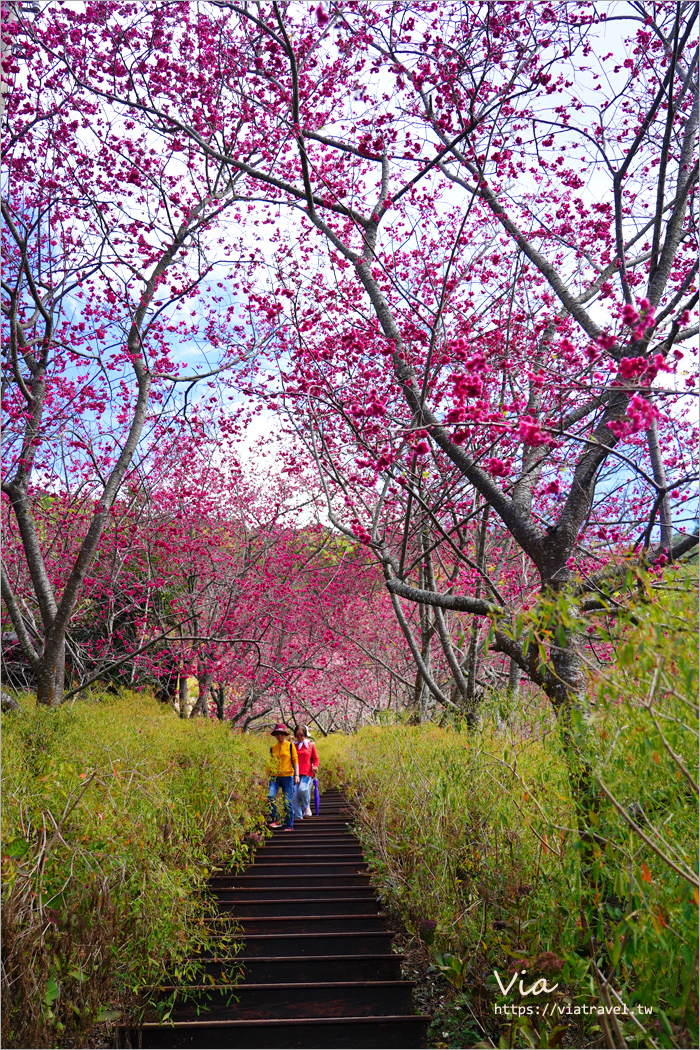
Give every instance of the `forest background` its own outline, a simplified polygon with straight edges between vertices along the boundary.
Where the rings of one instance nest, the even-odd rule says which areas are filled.
[[[493,912],[489,849],[474,846],[485,817],[445,802],[455,829],[454,887],[481,873],[474,898],[438,897],[434,915],[415,915],[412,881],[396,877],[395,858],[368,813],[368,845],[391,870],[396,905],[419,939],[422,922],[434,923],[444,971],[462,995],[479,919],[485,958],[554,955],[577,994],[666,997],[651,1029],[601,1032],[608,1045],[687,1045],[697,1002],[688,990],[698,959],[687,911],[697,904],[696,842],[687,822],[697,797],[696,704],[687,646],[697,545],[694,398],[697,325],[697,7],[690,3],[404,3],[3,4],[3,660],[8,718],[32,692],[40,710],[17,718],[17,813],[9,816],[10,909],[20,930],[14,973],[30,951],[32,986],[8,984],[38,1039],[66,1020],[74,935],[50,964],[55,889],[37,887],[48,851],[66,861],[63,828],[92,773],[66,762],[59,738],[94,687],[137,690],[124,708],[128,737],[141,718],[181,717],[171,740],[207,751],[219,730],[265,728],[276,719],[308,721],[321,736],[388,721],[424,727],[408,750],[431,765],[453,728],[494,736],[472,765],[450,760],[454,787],[426,794],[425,806],[484,785],[497,742],[515,804],[519,746],[537,755],[531,776],[560,785],[561,812],[550,796],[527,825],[537,841],[499,899],[526,898],[516,887],[551,884],[577,921],[539,933],[543,943],[483,937],[513,918]],[[256,815],[234,830],[211,811],[211,831],[165,865],[204,866],[207,849],[239,848]],[[510,1045],[554,1045],[564,1034],[517,1024],[497,1036]],[[88,979],[75,1030],[95,1022],[105,991]],[[370,771],[331,763],[361,809]],[[199,882],[189,883],[177,921],[186,941]],[[56,798],[49,808],[33,792],[56,761]],[[541,861],[541,850],[569,865],[566,893]],[[255,780],[243,744],[229,743],[248,790]],[[605,779],[618,762],[634,767],[633,781]],[[139,929],[159,928],[154,895]],[[133,888],[117,879],[109,899],[128,901]],[[398,801],[378,779],[375,790],[388,806]],[[128,986],[123,958],[113,980]],[[392,819],[408,835],[401,806]]]

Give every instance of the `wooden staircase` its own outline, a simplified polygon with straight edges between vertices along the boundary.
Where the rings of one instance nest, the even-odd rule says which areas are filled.
[[[217,983],[186,988],[162,987],[163,997],[176,995],[169,1023],[146,1022],[139,1027],[119,1027],[116,1046],[152,1048],[324,1048],[426,1048],[428,1017],[413,1014],[411,982],[401,980],[400,957],[391,952],[392,934],[385,930],[359,844],[348,829],[343,800],[336,791],[323,794],[319,816],[296,822],[292,833],[277,828],[243,875],[218,875],[209,880],[221,914],[230,914],[243,926],[242,949],[232,957],[202,959],[206,975]],[[231,983],[243,968],[242,981]]]

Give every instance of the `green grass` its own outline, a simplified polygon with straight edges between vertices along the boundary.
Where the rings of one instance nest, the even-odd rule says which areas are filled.
[[[574,719],[574,733],[595,774],[587,827],[596,836],[591,869],[582,873],[580,843],[570,789],[566,756],[549,708],[542,703],[512,711],[501,697],[486,707],[481,729],[393,726],[367,728],[352,738],[334,736],[317,744],[326,779],[342,785],[356,806],[358,832],[369,854],[375,878],[387,905],[397,910],[410,932],[430,945],[432,957],[458,991],[450,1023],[442,1015],[440,1026],[454,1042],[435,1041],[435,1046],[621,1046],[608,1017],[574,1011],[623,1002],[642,1013],[639,1026],[628,1018],[616,1019],[629,1047],[697,1046],[698,891],[693,881],[698,870],[697,797],[698,763],[696,591],[682,583],[661,602],[642,604],[618,640],[618,666],[591,676],[590,701]],[[521,997],[516,986],[503,996],[493,971],[497,970],[506,986],[516,969],[527,969],[526,989],[539,977],[559,986],[555,993]],[[536,1014],[507,1018],[495,1006],[545,1006],[556,1007],[555,1019]],[[464,1043],[477,1018],[484,1040]],[[624,815],[633,819],[657,852],[632,827]]]
[[[263,771],[267,747],[257,738],[233,734],[227,726],[204,720],[184,721],[146,695],[125,693],[119,697],[98,697],[56,710],[35,709],[28,703],[21,714],[3,716],[3,809],[2,814],[4,949],[3,1047],[92,1045],[95,1023],[127,1015],[141,989],[175,976],[193,977],[191,958],[210,944],[205,883],[212,866],[242,863],[249,854],[244,835],[259,825],[264,810]]]

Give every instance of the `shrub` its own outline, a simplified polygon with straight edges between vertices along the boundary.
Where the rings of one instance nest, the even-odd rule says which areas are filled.
[[[94,1045],[95,1024],[129,1015],[143,999],[135,993],[176,977],[186,980],[195,977],[197,955],[212,947],[213,933],[205,887],[211,866],[236,865],[246,860],[250,847],[244,837],[259,827],[263,810],[262,771],[265,751],[256,738],[235,735],[218,721],[182,721],[147,696],[125,693],[116,698],[94,696],[88,701],[54,710],[41,708],[3,717],[3,990],[2,1045],[8,1047]]]
[[[560,737],[547,707],[508,712],[506,700],[497,697],[480,729],[396,726],[367,728],[353,738],[332,737],[318,745],[326,777],[343,785],[355,808],[357,831],[367,850],[380,890],[478,1017],[482,1030],[500,1046],[598,1045],[603,1046],[697,1046],[697,825],[698,733],[695,587],[684,578],[657,602],[643,602],[607,639],[617,645],[617,666],[591,676],[591,699],[570,728],[592,768],[597,791],[587,815],[594,863],[582,871],[580,840]],[[521,995],[517,978],[523,969],[525,990],[540,978],[555,992]],[[526,1008],[522,1016],[512,1016],[512,1005]]]

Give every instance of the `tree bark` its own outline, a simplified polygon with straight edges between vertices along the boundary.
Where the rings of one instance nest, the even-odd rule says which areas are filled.
[[[225,717],[225,686],[221,683],[217,683],[212,688],[213,693],[216,706],[216,716],[219,721],[224,721]]]
[[[55,706],[61,703],[64,690],[65,668],[65,630],[61,630],[57,625],[48,630],[37,679],[37,703],[49,706]]]
[[[655,420],[647,432],[647,443],[655,481],[662,491],[667,488],[667,480],[665,468],[659,442],[657,425]],[[659,505],[660,547],[670,553],[672,549],[673,528],[672,523],[669,497],[667,492],[665,492]]]
[[[208,717],[208,697],[210,688],[212,684],[213,675],[209,672],[198,676],[199,695],[197,701],[192,710],[190,717],[194,717],[198,714],[202,714],[204,717]]]
[[[178,691],[179,707],[179,717],[182,719],[188,718],[189,694],[187,676],[181,670],[179,681]]]
[[[508,691],[511,698],[518,699],[520,692],[520,682],[521,670],[517,663],[511,658],[509,662],[508,687]]]

